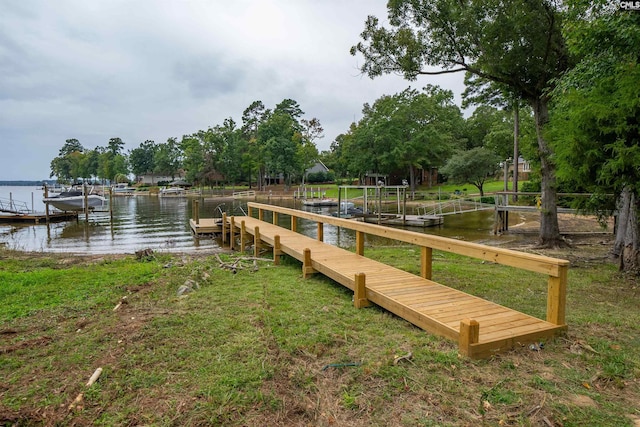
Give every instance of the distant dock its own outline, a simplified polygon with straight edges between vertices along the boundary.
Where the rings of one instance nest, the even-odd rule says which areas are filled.
[[[221,218],[197,218],[195,219],[190,219],[190,224],[191,230],[196,237],[198,238],[204,235],[213,235],[222,233],[223,229],[222,225],[223,219]]]
[[[59,211],[39,212],[29,208],[25,202],[14,200],[10,195],[9,199],[0,198],[0,224],[16,223],[29,224],[43,224],[49,222],[59,222],[77,219],[78,212]]]
[[[43,224],[47,223],[47,217],[46,213],[34,212],[33,213],[17,214],[0,214],[0,224],[14,223],[31,224]],[[77,219],[78,215],[77,212],[50,212],[48,216],[48,222],[59,222]]]

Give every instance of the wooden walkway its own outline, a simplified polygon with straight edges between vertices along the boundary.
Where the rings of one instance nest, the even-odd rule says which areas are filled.
[[[228,241],[232,248],[236,244],[236,236],[240,236],[240,245],[243,249],[253,243],[256,254],[261,245],[267,244],[273,248],[274,259],[277,264],[281,254],[287,254],[302,262],[304,278],[317,271],[354,291],[354,306],[363,307],[372,302],[407,320],[426,331],[458,341],[460,353],[473,358],[486,358],[498,352],[531,342],[554,336],[567,329],[563,322],[556,324],[527,315],[514,310],[445,286],[423,277],[418,276],[367,258],[363,256],[322,242],[322,232],[319,224],[319,239],[310,238],[288,229],[248,216],[226,218],[225,222],[234,233]]]

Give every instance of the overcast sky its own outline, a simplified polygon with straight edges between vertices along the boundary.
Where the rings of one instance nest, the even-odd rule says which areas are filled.
[[[367,15],[373,14],[386,21],[386,0],[220,0],[0,0],[0,180],[48,179],[51,161],[68,138],[76,138],[87,150],[106,145],[111,137],[121,137],[127,151],[148,139],[159,143],[220,124],[229,116],[240,124],[242,112],[255,100],[260,100],[270,109],[285,98],[297,100],[307,119],[318,118],[325,130],[325,137],[317,143],[320,150],[326,150],[338,134],[347,132],[351,122],[360,119],[363,103],[372,103],[382,95],[397,93],[410,85],[419,88],[431,82],[453,91],[459,104],[463,75],[451,75],[408,82],[395,75],[372,79],[359,74],[358,67],[363,58],[349,55],[349,48],[359,41]]]

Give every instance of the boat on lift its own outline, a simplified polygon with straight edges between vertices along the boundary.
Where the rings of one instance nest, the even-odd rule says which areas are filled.
[[[134,194],[135,188],[131,187],[126,183],[119,183],[111,187],[112,194],[122,196],[130,196]]]
[[[85,207],[90,210],[95,210],[95,208],[103,206],[106,202],[105,198],[96,194],[86,194],[86,196],[82,190],[67,190],[53,196],[44,198],[43,202],[56,208],[62,211],[84,211]]]

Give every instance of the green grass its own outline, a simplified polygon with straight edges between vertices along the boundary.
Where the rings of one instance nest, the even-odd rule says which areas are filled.
[[[249,264],[235,274],[219,268],[214,256],[172,261],[173,267],[165,268],[167,258],[142,263],[130,257],[93,261],[0,251],[0,424],[35,425],[48,424],[113,425],[308,425],[387,426],[544,425],[543,416],[559,425],[632,426],[632,416],[638,417],[640,332],[637,311],[637,285],[608,265],[593,263],[570,270],[568,305],[568,336],[547,343],[538,353],[524,347],[482,362],[457,357],[457,343],[430,335],[376,306],[359,310],[353,308],[350,291],[319,275],[303,281],[298,261],[285,257],[279,267],[263,261],[255,273]],[[546,279],[541,276],[436,251],[434,255],[434,280],[536,315],[544,314]],[[409,246],[366,248],[366,255],[417,273],[419,252]],[[180,298],[176,289],[188,279],[196,280],[201,288]],[[88,390],[83,385],[98,366],[105,369],[98,382]],[[81,410],[69,411],[66,406],[81,392],[85,392]],[[394,357],[412,351],[412,360],[394,365]],[[125,305],[113,310],[126,294]]]
[[[0,301],[10,301],[0,312],[0,323],[14,318],[24,317],[45,309],[54,311],[72,304],[75,310],[84,310],[109,304],[115,296],[122,293],[123,284],[139,284],[151,279],[158,270],[157,265],[145,264],[131,266],[131,263],[124,260],[114,261],[104,261],[97,265],[70,266],[66,268],[55,265],[52,259],[40,260],[26,264],[9,258],[0,268]]]

